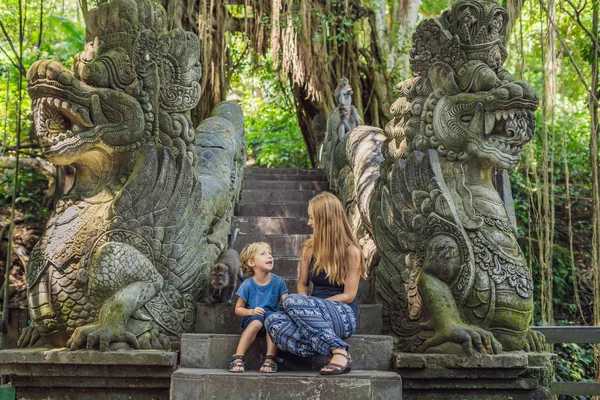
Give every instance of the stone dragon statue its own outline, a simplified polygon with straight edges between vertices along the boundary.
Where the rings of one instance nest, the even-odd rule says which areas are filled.
[[[24,346],[38,345],[42,341],[49,346],[106,350],[122,348],[168,349],[172,335],[193,330],[196,301],[207,285],[208,270],[226,244],[235,200],[240,189],[245,155],[242,109],[234,103],[221,103],[209,118],[194,129],[189,112],[199,102],[201,66],[198,61],[200,46],[197,36],[181,29],[167,30],[166,11],[152,0],[103,0],[85,15],[87,25],[85,49],[75,57],[72,71],[55,61],[43,60],[32,65],[27,74],[37,136],[49,161],[57,165],[74,164],[76,171],[75,185],[58,202],[48,221],[45,232],[33,251],[27,270],[28,304],[33,325],[22,333],[19,345]]]
[[[544,351],[544,336],[530,329],[533,314],[532,277],[517,241],[514,209],[506,170],[517,167],[523,147],[530,141],[534,132],[538,97],[528,83],[517,80],[501,67],[506,57],[502,35],[508,19],[508,13],[493,0],[459,0],[439,18],[424,20],[416,30],[410,55],[413,77],[399,84],[400,97],[391,107],[393,118],[386,127],[380,176],[370,206],[375,238],[381,261],[373,276],[377,301],[384,305],[384,329],[395,336],[397,349],[405,352],[474,353],[496,354],[502,351]]]

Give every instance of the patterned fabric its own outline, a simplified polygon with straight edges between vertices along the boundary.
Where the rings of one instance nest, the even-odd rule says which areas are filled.
[[[266,329],[274,344],[280,349],[304,357],[317,354],[330,355],[331,350],[339,348],[349,350],[350,346],[342,340],[352,335],[356,329],[356,316],[350,306],[344,303],[331,301],[315,297],[296,294],[291,294],[283,302],[285,311],[272,314],[265,320]]]

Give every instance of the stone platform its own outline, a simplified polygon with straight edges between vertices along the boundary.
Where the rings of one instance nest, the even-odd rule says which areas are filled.
[[[553,377],[555,354],[545,353],[541,354],[517,352],[492,356],[485,355],[465,356],[455,355],[395,353],[392,359],[393,369],[403,377],[403,400],[430,400],[434,399],[453,400],[542,400],[551,399],[550,388]]]
[[[171,394],[171,400],[264,400],[268,399],[281,400],[395,400],[402,399],[401,377],[397,374],[392,372],[370,371],[353,371],[347,374],[330,377],[322,376],[313,372],[279,372],[275,374],[263,374],[256,372],[249,372],[235,375],[223,369],[204,369],[180,368],[173,375]]]
[[[170,378],[177,366],[178,354],[174,352],[156,351],[119,351],[107,352],[79,350],[74,352],[63,349],[13,349],[0,351],[0,374],[11,376],[17,399],[46,400],[102,400],[106,399],[117,400],[156,400],[169,399]]]
[[[234,354],[241,335],[227,334],[181,334],[181,348],[180,367],[207,369],[221,369],[225,370],[228,364],[224,361]],[[392,343],[392,337],[380,335],[354,335],[346,340],[351,347],[354,369],[387,371],[391,369]],[[277,355],[285,360],[281,367],[281,371],[303,371],[320,368],[327,363],[327,359],[323,357],[298,357],[289,353],[281,352]],[[257,338],[246,354],[246,366],[248,370],[258,370],[266,350],[266,342],[264,338]]]

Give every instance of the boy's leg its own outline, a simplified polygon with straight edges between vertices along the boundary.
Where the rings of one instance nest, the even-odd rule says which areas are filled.
[[[252,320],[244,330],[241,336],[236,350],[235,355],[239,355],[244,356],[249,347],[254,341],[258,333],[263,327],[263,324],[260,320],[256,319]],[[244,367],[240,364],[241,365],[235,365],[234,371],[243,371]]]
[[[267,333],[266,337],[267,347],[266,356],[276,356],[277,354],[277,348],[271,339],[269,334]],[[265,359],[260,369],[261,372],[272,372],[271,370],[271,366],[269,365],[265,365],[265,363],[268,364],[274,364],[276,367],[276,361],[271,359]]]
[[[268,333],[266,336],[267,348],[266,356],[267,355],[271,355],[276,356],[277,354],[277,348],[271,339]]]

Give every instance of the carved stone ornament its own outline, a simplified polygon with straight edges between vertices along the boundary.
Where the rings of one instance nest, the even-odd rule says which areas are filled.
[[[440,17],[423,21],[416,29],[410,54],[414,77],[397,85],[400,96],[391,107],[393,119],[386,127],[380,178],[370,207],[375,239],[382,260],[374,274],[375,297],[384,306],[384,330],[396,336],[398,349],[406,352],[481,353],[497,354],[501,351],[543,351],[544,337],[530,329],[533,313],[532,278],[517,240],[513,204],[506,170],[517,167],[523,147],[531,140],[535,127],[535,113],[539,98],[528,83],[516,80],[501,67],[506,55],[501,39],[508,19],[508,13],[494,1],[459,0]]]
[[[242,109],[231,103],[223,103],[195,130],[188,112],[199,102],[201,69],[198,59],[201,46],[196,35],[179,29],[167,31],[166,11],[152,0],[115,0],[102,3],[85,15],[87,27],[85,49],[75,57],[72,72],[56,61],[45,60],[34,63],[27,73],[37,135],[48,160],[57,165],[73,164],[76,170],[75,184],[59,202],[48,220],[45,232],[33,251],[27,270],[28,304],[33,325],[22,334],[20,346],[29,346],[40,336],[47,346],[98,349],[132,348],[169,349],[169,336],[193,330],[196,301],[207,285],[207,271],[226,244],[235,199],[240,188],[245,156]]]

